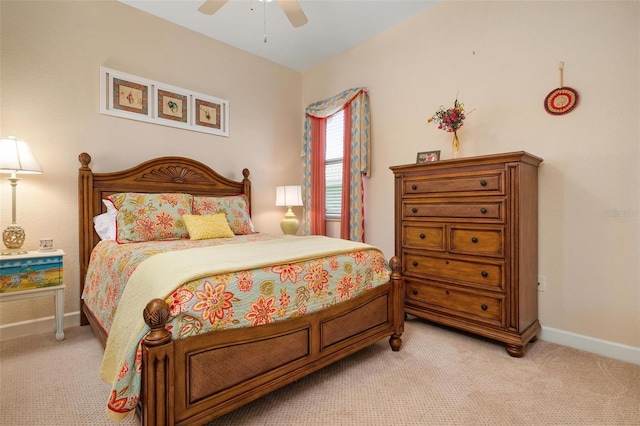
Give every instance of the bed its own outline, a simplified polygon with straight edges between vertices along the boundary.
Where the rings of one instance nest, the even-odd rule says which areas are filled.
[[[114,323],[133,329],[138,322],[143,323],[144,331],[136,350],[140,390],[127,403],[135,402],[135,410],[143,425],[172,425],[203,424],[387,337],[392,350],[399,351],[404,327],[404,285],[396,257],[387,262],[372,249],[369,258],[375,272],[355,270],[359,265],[358,259],[345,263],[350,273],[367,284],[343,299],[341,289],[334,290],[332,300],[321,300],[318,306],[291,311],[278,320],[262,321],[248,314],[226,322],[235,326],[204,329],[193,333],[193,326],[184,326],[189,332],[178,338],[176,319],[193,318],[176,315],[175,299],[170,295],[146,298],[142,309],[125,309],[126,301],[117,306],[137,318],[118,321],[124,316],[118,310]],[[94,227],[94,217],[108,213],[104,200],[126,193],[149,194],[189,194],[193,200],[211,197],[245,197],[248,216],[251,212],[251,183],[247,168],[242,171],[243,179],[238,181],[227,179],[199,161],[180,157],[163,157],[150,160],[128,169],[107,173],[95,173],[90,169],[91,155],[82,152],[79,156],[79,241],[81,325],[89,324],[108,353],[115,335],[108,336],[114,325],[104,326],[111,313],[99,315],[95,306],[89,304],[90,297],[84,298],[85,288],[96,285],[96,276],[108,277],[105,281],[116,281],[106,272],[94,272],[104,255],[97,252],[104,246],[115,251],[114,242],[101,241]],[[180,237],[165,246],[178,245],[174,253],[154,253],[155,246],[149,247],[144,255],[125,255],[147,259],[137,265],[129,277],[130,281],[145,282],[144,272],[159,269],[148,265],[167,263],[164,256],[182,256],[189,272],[198,269],[194,254],[243,257],[241,253],[298,251],[294,244],[307,244],[304,237],[277,238],[247,232],[227,240],[238,243],[222,247],[200,241],[187,242]],[[355,254],[345,249],[344,254],[331,256],[319,254],[317,259],[304,259],[309,262],[333,262],[342,266],[342,257]],[[266,267],[256,260],[251,267],[257,274],[283,270],[280,264]],[[110,408],[125,400],[120,393],[112,390],[112,394],[104,398]],[[236,270],[213,270],[227,279],[234,274],[245,274],[248,266]],[[253,326],[243,326],[241,318],[254,318]],[[315,246],[323,246],[325,236],[311,242]],[[270,292],[274,292],[273,280],[264,279]],[[197,282],[203,285],[216,280],[210,277]],[[121,246],[143,248],[146,243]],[[186,249],[185,245],[197,243],[201,246]],[[371,285],[376,276],[384,281]],[[280,287],[279,294],[287,293],[286,287]],[[294,260],[281,263],[292,266]],[[249,255],[244,257],[257,258],[261,256]],[[144,298],[149,293],[141,290]],[[91,263],[92,256],[99,260]]]

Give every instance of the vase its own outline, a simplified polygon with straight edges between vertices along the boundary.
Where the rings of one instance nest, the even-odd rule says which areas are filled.
[[[455,159],[460,158],[460,142],[456,132],[454,132],[454,135],[452,143],[453,157]]]

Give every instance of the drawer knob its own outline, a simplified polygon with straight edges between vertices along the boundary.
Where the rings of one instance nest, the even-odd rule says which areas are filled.
[[[485,186],[487,185],[487,181],[485,180],[481,180],[480,183],[481,186]]]
[[[416,190],[417,188],[417,184],[416,186],[415,184],[411,186],[412,191],[413,190]]]
[[[486,271],[482,271],[481,274],[483,277],[487,277],[488,276],[488,272]]]
[[[481,307],[482,310],[485,311],[489,308],[488,307],[486,304],[482,304]]]
[[[487,213],[487,209],[483,207],[483,208],[480,209],[480,211],[482,214],[486,214]]]
[[[413,295],[417,295],[418,294],[418,290],[417,289],[413,289],[412,291]]]
[[[448,296],[450,294],[449,290],[446,290],[445,292]]]
[[[415,213],[417,213],[418,209],[417,211],[417,208],[412,208],[412,212]]]
[[[449,260],[446,260],[445,263],[446,264],[448,265],[450,263]]]
[[[478,242],[478,238],[476,237],[472,237],[471,240],[472,243],[476,243]]]
[[[418,262],[417,261],[413,261],[412,263],[414,267],[417,267],[418,266]]]
[[[420,234],[419,237],[421,239],[425,239],[426,238],[425,234]]]

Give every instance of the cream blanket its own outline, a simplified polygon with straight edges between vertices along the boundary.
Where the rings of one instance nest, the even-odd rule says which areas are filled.
[[[124,362],[128,349],[138,344],[139,335],[147,326],[144,322],[142,313],[147,303],[154,298],[164,299],[179,286],[190,281],[208,276],[258,268],[266,266],[308,260],[318,257],[376,248],[366,244],[321,236],[309,236],[305,237],[287,237],[275,240],[198,248],[162,253],[147,258],[134,271],[128,281],[120,300],[108,338],[103,359],[100,376],[105,382],[114,383]]]

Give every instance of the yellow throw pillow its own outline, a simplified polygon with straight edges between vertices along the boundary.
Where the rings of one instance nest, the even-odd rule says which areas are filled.
[[[195,240],[219,238],[229,238],[235,236],[228,223],[225,213],[218,213],[220,214],[208,215],[183,215],[182,217],[185,223],[190,239]]]

